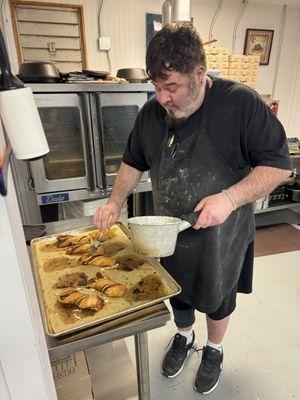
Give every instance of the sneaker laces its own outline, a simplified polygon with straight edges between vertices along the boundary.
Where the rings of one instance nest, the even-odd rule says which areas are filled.
[[[164,351],[165,350],[169,347],[169,346],[172,340],[174,340],[175,336],[171,337],[171,338],[168,343],[165,347]]]
[[[203,351],[204,348],[197,348],[193,346],[192,347],[197,354],[199,358],[199,354],[202,350]]]
[[[178,359],[178,356],[182,355],[183,352],[186,348],[190,344],[186,344],[184,347],[184,349],[183,351],[183,346],[181,344],[179,340],[178,334],[177,334],[173,336],[168,343],[165,348],[165,351],[168,347],[173,339],[173,343],[171,347],[170,348],[170,354],[174,359]],[[197,352],[199,351],[193,344],[190,348]]]

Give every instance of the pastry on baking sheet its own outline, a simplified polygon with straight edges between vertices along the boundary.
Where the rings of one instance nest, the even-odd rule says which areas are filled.
[[[89,264],[92,259],[96,257],[102,256],[104,253],[104,248],[101,246],[100,246],[95,250],[90,250],[90,251],[83,254],[81,256],[78,260],[79,263],[84,265]]]
[[[33,240],[32,247],[36,271],[39,278],[39,293],[43,299],[43,309],[47,325],[47,333],[55,335],[65,334],[123,314],[139,306],[146,305],[154,299],[159,299],[162,293],[171,294],[172,290],[166,282],[162,281],[161,287],[157,286],[156,290],[151,283],[151,294],[148,294],[148,284],[138,284],[145,276],[155,273],[155,267],[142,256],[135,254],[132,244],[119,225],[115,225],[102,235],[97,229],[73,231],[70,238],[68,233],[59,235],[62,239],[68,240],[68,247],[57,247],[57,236],[49,236]],[[66,254],[66,250],[75,246],[89,250],[81,254]],[[113,256],[107,256],[105,249],[118,250]],[[99,275],[99,271],[104,271],[105,276]],[[92,305],[91,308],[80,308]],[[88,246],[93,246],[90,251]],[[140,292],[145,290],[144,295]],[[135,293],[131,292],[135,289]]]
[[[83,254],[87,252],[89,252],[93,250],[93,245],[90,243],[86,243],[88,244],[77,244],[73,246],[67,248],[66,254],[70,255]]]
[[[65,247],[80,245],[88,244],[92,244],[93,241],[96,240],[98,241],[103,236],[99,230],[96,230],[84,235],[64,234],[60,234],[56,239],[56,244],[58,248]]]
[[[111,267],[115,265],[116,263],[116,259],[112,257],[99,256],[92,258],[88,263],[89,265],[98,266],[104,268]]]
[[[60,293],[57,297],[59,302],[64,305],[69,306],[73,306],[78,307],[82,309],[87,309],[100,310],[104,306],[104,302],[102,298],[101,298],[95,294],[89,294],[83,293],[77,290],[71,289]]]
[[[71,245],[73,245],[77,238],[75,235],[65,234],[61,234],[56,238],[57,242],[56,243],[57,247],[67,247]]]
[[[67,247],[75,245],[86,244],[90,243],[91,241],[90,237],[88,236],[83,236],[79,237],[75,235],[66,234],[62,234],[57,237],[57,247]]]
[[[99,273],[97,273],[96,278],[90,280],[89,283],[89,287],[97,290],[103,293],[109,297],[123,297],[125,293],[125,286],[121,284],[115,282]]]

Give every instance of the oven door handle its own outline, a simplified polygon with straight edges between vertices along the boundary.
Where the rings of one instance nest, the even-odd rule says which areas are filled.
[[[83,105],[85,111],[83,115],[84,121],[84,125],[86,129],[84,129],[85,134],[86,152],[86,163],[87,163],[86,167],[88,172],[87,176],[87,180],[88,190],[93,191],[97,190],[96,182],[95,157],[94,152],[93,135],[90,118],[89,120],[88,116],[92,114],[90,114],[90,110],[89,97],[88,93],[84,93],[82,96]]]

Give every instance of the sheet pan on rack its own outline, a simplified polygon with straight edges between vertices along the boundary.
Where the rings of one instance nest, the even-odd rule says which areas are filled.
[[[135,253],[128,236],[128,229],[120,221],[106,234],[106,240],[100,243],[108,254],[116,259],[116,265],[103,268],[92,265],[84,265],[78,262],[80,255],[70,255],[66,254],[67,247],[57,247],[57,234],[31,240],[34,269],[41,310],[46,333],[54,337],[65,335],[122,316],[160,302],[180,293],[181,288],[162,266],[157,259],[145,257]],[[97,271],[114,282],[125,285],[125,294],[120,298],[111,298],[101,292],[90,289],[88,285],[75,289],[87,294],[97,294],[104,302],[104,307],[97,311],[86,309],[80,309],[75,306],[64,306],[58,302],[57,296],[67,289],[57,288],[57,282],[62,276],[73,272],[84,273],[89,279],[95,278]],[[100,233],[93,227],[87,227],[62,233],[80,237],[88,235],[92,240],[98,239]]]

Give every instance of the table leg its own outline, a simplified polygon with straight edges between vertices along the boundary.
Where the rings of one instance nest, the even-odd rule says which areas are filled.
[[[135,335],[135,346],[136,364],[137,372],[138,394],[138,400],[150,400],[150,393],[149,370],[148,346],[147,336],[147,332],[142,332]]]

